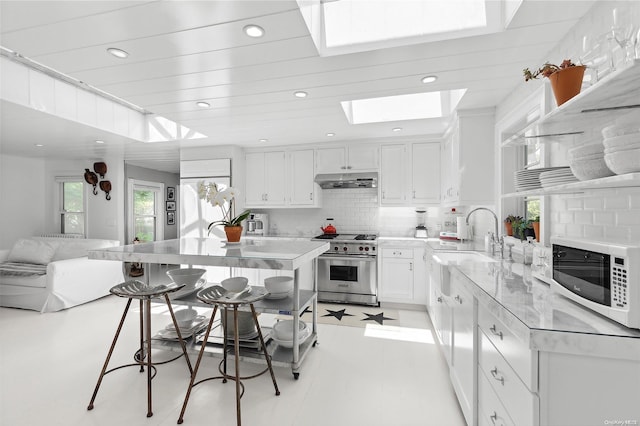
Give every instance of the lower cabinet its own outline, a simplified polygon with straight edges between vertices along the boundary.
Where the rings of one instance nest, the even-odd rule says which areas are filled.
[[[382,247],[379,254],[381,257],[379,275],[379,300],[382,302],[388,302],[414,304],[425,304],[427,299],[426,270],[425,249],[421,248],[387,247]]]

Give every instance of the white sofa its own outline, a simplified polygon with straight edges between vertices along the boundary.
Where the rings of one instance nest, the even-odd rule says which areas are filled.
[[[122,263],[118,261],[96,260],[87,257],[88,250],[119,246],[120,242],[116,240],[96,239],[76,239],[32,237],[18,240],[11,250],[0,250],[0,306],[28,309],[43,312],[53,312],[68,308],[94,300],[109,294],[109,289],[115,285],[124,281]],[[35,271],[40,275],[29,275]]]

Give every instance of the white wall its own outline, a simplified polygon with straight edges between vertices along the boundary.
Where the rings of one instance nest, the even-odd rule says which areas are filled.
[[[45,230],[45,220],[44,213],[46,209],[45,198],[46,191],[45,182],[45,160],[38,158],[28,158],[5,155],[0,155],[0,249],[10,249],[18,238],[42,234]]]

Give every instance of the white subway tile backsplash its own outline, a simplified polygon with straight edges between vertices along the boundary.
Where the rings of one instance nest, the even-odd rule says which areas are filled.
[[[590,211],[576,211],[574,214],[576,224],[588,225],[593,224],[594,213]]]
[[[590,239],[599,240],[604,238],[604,229],[602,226],[594,225],[585,225],[584,228],[584,237],[588,239]]]
[[[558,212],[557,215],[557,221],[560,223],[564,224],[573,223],[574,221],[574,213],[572,212]]]
[[[611,225],[615,225],[616,219],[615,213],[603,211],[599,211],[594,213],[594,225],[600,226]]]
[[[627,210],[625,211],[621,211],[617,213],[617,225],[621,226],[630,225],[638,225],[640,221],[640,210]]]
[[[584,227],[585,226],[576,224],[572,223],[574,224],[569,224],[565,225],[566,233],[565,235],[569,237],[582,238],[583,234]]]
[[[584,207],[584,203],[582,198],[567,198],[566,201],[566,209],[569,210],[582,210]]]
[[[605,197],[604,202],[604,208],[608,210],[621,210],[629,208],[629,197],[622,195],[618,195],[612,196]]]
[[[629,240],[630,231],[628,227],[612,226],[606,226],[604,229],[604,235],[605,239],[609,239],[622,242],[628,242]]]
[[[603,210],[604,206],[604,200],[600,197],[588,197],[590,198],[585,198],[584,203],[584,209],[587,210]]]

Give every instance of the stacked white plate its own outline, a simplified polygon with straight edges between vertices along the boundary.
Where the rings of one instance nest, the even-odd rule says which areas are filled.
[[[514,179],[515,187],[516,191],[525,191],[529,190],[538,189],[542,187],[540,179],[540,174],[544,172],[560,170],[561,169],[568,169],[568,167],[549,167],[547,168],[541,168],[531,169],[516,171],[514,174]]]
[[[576,182],[579,180],[575,177],[570,168],[564,168],[556,170],[542,172],[539,177],[542,187],[545,188],[558,185]]]
[[[604,160],[609,169],[616,174],[620,174],[640,172],[640,121],[633,121],[631,122],[621,123],[606,127],[602,131],[604,138],[603,142],[604,148]]]
[[[293,320],[283,320],[277,322],[273,327],[271,337],[277,344],[286,348],[293,348]],[[298,338],[299,344],[301,344],[308,339],[312,332],[311,328],[303,321],[299,321],[299,329]]]
[[[602,141],[598,140],[594,143],[582,145],[569,150],[569,164],[574,175],[581,181],[606,177],[611,176],[614,174],[608,167],[604,159],[604,146]]]
[[[206,316],[198,315],[194,319],[187,327],[179,327],[183,339],[190,337],[206,327],[208,319]],[[163,330],[158,331],[158,337],[165,340],[178,340],[178,335],[174,325],[171,321]]]

